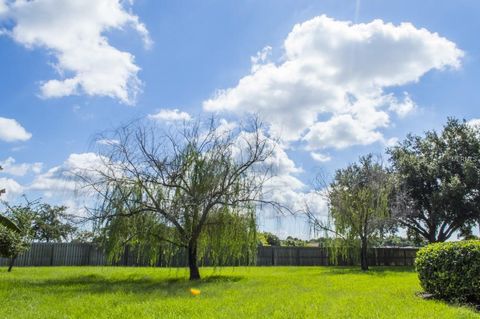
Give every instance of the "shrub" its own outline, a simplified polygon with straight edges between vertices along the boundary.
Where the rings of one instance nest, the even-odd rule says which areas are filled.
[[[28,249],[28,245],[26,241],[22,237],[21,235],[1,225],[0,226],[0,257],[10,258],[14,258],[14,257]]]
[[[439,243],[431,244],[419,250],[416,258],[415,265],[419,275],[420,282],[425,291],[433,295],[438,298],[456,302],[470,302],[480,304],[480,241],[476,240],[468,240],[470,241]]]

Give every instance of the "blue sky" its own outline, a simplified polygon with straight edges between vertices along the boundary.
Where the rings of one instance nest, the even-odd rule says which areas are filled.
[[[95,134],[135,118],[162,113],[159,120],[172,121],[171,115],[198,117],[215,113],[233,123],[249,112],[260,113],[273,128],[271,133],[281,136],[280,172],[278,197],[288,201],[311,200],[311,179],[320,169],[330,173],[369,152],[380,152],[409,132],[420,133],[426,130],[440,128],[449,115],[470,120],[478,117],[480,64],[480,45],[478,40],[480,1],[359,1],[255,0],[235,1],[213,0],[195,1],[35,0],[31,2],[0,0],[0,163],[6,168],[0,177],[9,192],[8,199],[14,200],[24,193],[42,197],[47,201],[76,205],[68,186],[62,184],[61,169],[92,162],[88,156]],[[263,218],[262,228],[284,235],[288,233],[304,237],[306,225],[290,218]],[[322,214],[325,207],[314,200]]]

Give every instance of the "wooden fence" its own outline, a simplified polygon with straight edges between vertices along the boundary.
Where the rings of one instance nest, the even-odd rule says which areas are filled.
[[[358,256],[351,255],[346,257],[339,255],[334,259],[331,258],[329,249],[325,248],[311,247],[259,247],[257,254],[257,266],[327,266],[338,265],[345,266],[358,264]],[[369,265],[376,266],[413,266],[416,254],[418,250],[417,248],[371,248],[368,252],[368,257]]]
[[[86,243],[33,243],[30,249],[17,257],[14,266],[102,266],[106,265],[129,266],[148,266],[152,263],[146,258],[141,258],[126,247],[125,252],[118,261],[112,264],[108,262],[105,253],[94,245]],[[338,256],[335,262],[330,257],[328,249],[316,247],[259,247],[257,253],[257,266],[302,266],[353,265],[357,264],[355,258]],[[369,252],[369,265],[376,266],[413,266],[417,248],[371,248]],[[182,267],[186,266],[185,254],[181,252],[166,261],[165,257],[160,256],[154,264],[159,267],[163,266]],[[0,266],[8,266],[9,259],[0,258]],[[209,261],[203,261],[203,265],[208,266]]]

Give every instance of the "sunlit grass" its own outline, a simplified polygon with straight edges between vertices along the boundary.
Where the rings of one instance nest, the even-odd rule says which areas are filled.
[[[449,305],[439,301],[425,300],[414,295],[421,290],[416,274],[412,269],[398,268],[375,268],[365,274],[355,268],[323,267],[251,267],[212,269],[201,269],[205,279],[199,282],[192,283],[187,280],[188,274],[182,269],[91,267],[51,267],[47,268],[15,268],[11,274],[0,268],[0,318],[222,318],[480,318],[480,313],[468,308]]]

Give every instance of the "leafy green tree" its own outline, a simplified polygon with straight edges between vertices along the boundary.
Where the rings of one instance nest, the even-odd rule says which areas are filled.
[[[8,272],[11,272],[14,262],[18,255],[28,249],[29,245],[23,236],[14,227],[14,229],[4,226],[3,223],[0,223],[0,256],[11,259],[8,268]]]
[[[67,213],[66,215],[67,206],[52,206],[49,204],[43,203],[36,206],[35,208],[34,217],[32,228],[33,234],[33,239],[42,242],[57,242],[66,241],[74,235],[76,228],[69,220]]]
[[[28,248],[28,245],[21,227],[19,227],[15,221],[11,219],[6,216],[0,215],[0,257],[10,258],[8,272],[11,272],[14,262],[17,256]],[[0,189],[0,196],[5,193],[5,189]],[[2,169],[0,166],[0,170]]]
[[[367,251],[369,243],[375,238],[381,235],[385,224],[389,219],[388,198],[391,188],[390,175],[380,162],[375,160],[371,154],[360,158],[359,162],[350,165],[346,168],[337,170],[333,181],[328,188],[327,195],[329,206],[329,216],[332,222],[332,226],[318,220],[315,221],[314,226],[335,234],[336,240],[330,241],[337,251],[341,249],[345,255],[351,247],[360,246],[360,261],[362,270],[368,270],[368,260]]]
[[[25,198],[25,204],[10,205],[5,203],[8,209],[6,214],[10,219],[15,221],[18,226],[22,229],[22,233],[33,241],[44,242],[57,242],[66,241],[71,238],[75,233],[76,229],[66,212],[67,206],[53,206],[49,204],[40,202],[39,200],[31,201]]]
[[[153,261],[159,250],[165,251],[179,249],[186,251],[191,280],[200,279],[199,259],[207,255],[213,264],[220,264],[224,261],[247,256],[254,259],[256,244],[255,208],[261,200],[262,185],[268,173],[263,164],[270,155],[270,148],[258,122],[254,120],[247,126],[229,130],[219,127],[217,122],[213,120],[205,126],[200,123],[185,123],[180,127],[173,127],[169,132],[138,120],[114,132],[109,138],[119,142],[104,145],[99,151],[102,162],[94,172],[87,172],[80,178],[99,194],[101,204],[92,217],[100,228],[104,229],[107,247],[111,257],[119,256],[125,244],[129,243],[149,253]]]
[[[102,239],[100,237],[97,233],[91,230],[79,229],[78,228],[72,236],[72,238],[71,242],[76,243],[92,243],[96,244],[100,243]]]
[[[460,228],[458,233],[457,238],[464,240],[472,240],[480,238],[474,235],[472,230],[473,230],[474,225],[466,223],[463,227]]]
[[[420,244],[414,240],[413,240],[396,235],[391,235],[393,236],[389,236],[382,238],[377,238],[372,241],[372,245],[376,247],[417,247],[426,245],[426,243]]]
[[[2,248],[1,255],[11,259],[10,270],[17,256],[28,248],[31,241],[43,241],[47,242],[54,241],[60,241],[67,238],[72,235],[75,229],[68,221],[63,221],[65,214],[66,207],[62,206],[53,206],[37,201],[30,201],[25,198],[25,204],[10,205],[4,202],[7,209],[4,215],[0,215],[0,225],[4,225],[0,230],[0,245]]]
[[[396,178],[394,194],[391,203],[393,213],[401,224],[425,239],[430,243],[446,241],[456,232],[468,225],[472,225],[480,221],[480,143],[479,132],[464,121],[450,118],[441,132],[427,131],[424,136],[409,135],[404,141],[388,150]]]
[[[287,238],[281,242],[282,246],[297,247],[302,247],[306,246],[306,241],[300,239],[295,237],[289,236],[287,236]]]
[[[263,232],[258,235],[258,236],[260,240],[260,244],[264,246],[281,246],[281,241],[279,237],[269,232]]]

